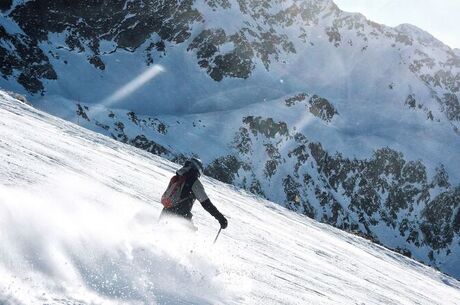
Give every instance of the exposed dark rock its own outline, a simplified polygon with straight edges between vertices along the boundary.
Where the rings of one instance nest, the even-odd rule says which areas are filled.
[[[144,118],[142,121],[142,122],[144,125],[151,128],[157,132],[161,134],[166,135],[168,130],[168,125],[156,118],[147,117],[147,122]]]
[[[139,120],[136,114],[132,111],[131,111],[127,113],[128,118],[136,125],[139,125]]]
[[[12,0],[4,0],[0,1],[0,10],[2,11],[6,11],[10,9],[12,4]]]
[[[399,32],[398,33],[395,38],[395,41],[403,44],[407,46],[411,46],[413,43],[413,39],[409,36],[406,34]]]
[[[433,187],[449,188],[451,186],[449,182],[449,178],[446,170],[444,166],[442,165],[436,169],[436,174],[433,179],[432,186]]]
[[[315,116],[327,122],[330,122],[334,116],[338,114],[337,110],[335,108],[330,101],[317,95],[313,95],[307,102],[307,98],[310,96],[306,93],[301,93],[285,99],[286,106],[290,107],[295,105],[301,102],[305,102],[305,106],[307,107],[309,112]]]
[[[127,2],[122,0],[107,2],[82,1],[70,2],[63,0],[54,1],[42,0],[34,0],[17,6],[10,15],[19,24],[26,34],[40,41],[46,40],[48,33],[61,33],[67,30],[69,41],[79,41],[79,44],[89,47],[95,55],[99,54],[99,39],[115,40],[120,48],[133,51],[149,38],[151,34],[156,33],[164,40],[180,43],[186,40],[190,35],[190,26],[193,22],[201,20],[201,16],[198,11],[192,8],[193,1],[189,0],[180,2],[168,1],[160,3],[153,1],[148,2],[136,1]],[[46,18],[34,18],[41,11]]]
[[[49,62],[48,58],[41,50],[38,46],[37,42],[24,35],[20,34],[11,35],[7,33],[4,27],[0,24],[0,41],[4,41],[0,46],[0,72],[7,78],[12,77],[14,71],[19,71],[18,75],[16,79],[26,89],[32,93],[43,93],[44,89],[41,79],[56,79],[57,77],[56,73]],[[11,47],[6,47],[8,45]]]
[[[460,121],[460,103],[458,98],[455,94],[445,93],[442,100],[443,106],[443,110],[447,116],[448,119],[452,121]]]
[[[262,117],[258,117],[248,116],[243,119],[243,123],[248,124],[249,128],[253,135],[261,134],[268,138],[274,138],[278,134],[287,136],[289,133],[286,122],[280,122],[276,123],[272,118],[262,119]]]
[[[458,234],[459,232],[458,217],[458,210],[460,203],[460,186],[451,191],[447,191],[439,195],[425,207],[422,213],[426,220],[421,225],[421,230],[425,237],[425,243],[435,250],[444,248],[450,244],[453,240],[454,232]],[[453,214],[456,210],[457,215]]]
[[[157,132],[163,134],[163,135],[167,134],[167,125],[164,123],[160,121],[158,121],[157,128]]]
[[[116,130],[120,132],[124,133],[124,130],[125,126],[123,122],[119,121],[114,123],[115,129]]]
[[[107,125],[100,122],[96,120],[95,123],[95,125],[107,131],[110,130],[110,126]]]
[[[164,156],[165,155],[169,155],[170,153],[168,149],[167,149],[163,146],[151,140],[150,140],[143,135],[138,135],[133,139],[129,141],[130,144],[136,147],[147,151],[156,155]]]
[[[337,110],[335,108],[327,99],[314,95],[309,101],[310,106],[309,110],[312,114],[321,119],[327,122],[330,122],[334,116],[334,115],[338,114]]]
[[[415,108],[416,106],[416,101],[413,95],[408,95],[408,97],[406,99],[405,104],[409,106],[411,108]]]
[[[231,7],[231,5],[229,0],[207,0],[206,2],[210,7],[215,8],[219,7],[226,8],[226,9]]]
[[[234,139],[233,144],[239,152],[241,154],[248,154],[251,150],[251,140],[250,138],[248,129],[244,127],[240,127],[239,132],[236,133]]]
[[[76,103],[77,108],[76,113],[78,117],[81,117],[89,122],[90,120],[85,111],[84,107],[80,106],[82,105],[78,103],[77,105]]]
[[[283,186],[284,192],[286,196],[286,200],[285,204],[292,208],[294,206],[299,206],[301,203],[300,191],[298,190],[303,186],[299,183],[289,175],[287,175],[283,180]]]
[[[265,162],[265,166],[264,173],[265,177],[271,177],[275,174],[278,164],[279,163],[275,160],[271,159]]]
[[[266,198],[265,194],[262,189],[262,187],[260,183],[257,179],[253,177],[252,182],[248,189],[251,193],[258,195],[264,198]]]
[[[427,114],[427,119],[433,121],[434,119],[434,117],[431,111],[428,111]]]
[[[294,174],[297,178],[298,177],[300,168],[308,159],[309,155],[307,151],[307,147],[305,144],[301,144],[288,153],[288,157],[292,158],[294,155],[297,159],[297,161],[294,168]]]
[[[308,96],[309,95],[305,93],[301,93],[289,98],[288,97],[285,101],[285,104],[289,107],[294,105],[298,103],[299,102],[305,101]]]
[[[221,181],[225,183],[231,184],[234,180],[235,176],[242,165],[240,161],[236,157],[232,155],[221,157],[213,161],[210,165],[206,167],[204,173],[209,176]]]
[[[199,65],[207,70],[208,74],[216,81],[220,81],[227,76],[241,78],[248,78],[255,65],[253,61],[254,51],[244,31],[240,31],[230,36],[226,36],[224,29],[219,29],[211,30],[207,29],[202,31],[193,41],[188,48],[190,50],[197,50],[196,53]],[[234,47],[228,53],[220,54],[220,47],[225,44],[230,44]]]
[[[337,28],[335,27],[330,27],[326,29],[326,34],[327,34],[329,38],[329,42],[334,43],[335,48],[336,47],[339,47],[341,43],[341,35]]]
[[[101,70],[103,70],[105,69],[105,65],[104,63],[99,56],[94,55],[89,58],[89,63],[93,65],[96,69],[97,68]]]

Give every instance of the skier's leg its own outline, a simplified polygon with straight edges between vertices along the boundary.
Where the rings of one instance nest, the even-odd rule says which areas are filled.
[[[190,211],[188,214],[183,217],[187,220],[187,226],[193,231],[197,231],[198,229],[194,224],[192,219],[193,215]]]
[[[163,208],[161,212],[159,217],[158,222],[167,222],[168,217],[174,215],[175,215],[175,213],[169,209],[165,208]]]

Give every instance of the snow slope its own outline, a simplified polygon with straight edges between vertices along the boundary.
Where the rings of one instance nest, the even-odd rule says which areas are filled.
[[[198,232],[192,235],[180,229],[180,225],[167,229],[156,222],[160,210],[159,197],[177,165],[36,110],[0,92],[0,240],[0,304],[362,304],[460,304],[460,282],[427,267],[362,239],[309,219],[212,179],[203,178],[210,197],[229,220],[229,228],[222,233],[216,245],[211,245],[218,223],[198,205],[194,210]]]

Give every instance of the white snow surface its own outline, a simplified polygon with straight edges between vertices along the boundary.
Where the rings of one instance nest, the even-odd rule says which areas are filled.
[[[39,111],[14,99],[0,91],[0,241],[0,304],[460,304],[460,282],[419,263],[357,237],[289,211],[280,206],[206,177],[202,179],[210,198],[229,220],[229,227],[222,232],[216,244],[212,244],[219,224],[196,203],[193,212],[198,232],[188,233],[177,220],[167,225],[156,222],[161,211],[160,196],[177,166],[165,160]]]

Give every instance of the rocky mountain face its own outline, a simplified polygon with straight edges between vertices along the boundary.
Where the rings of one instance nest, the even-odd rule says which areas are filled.
[[[165,116],[151,117],[121,110],[95,109],[90,105],[77,104],[75,108],[79,124],[110,136],[115,139],[181,163],[190,155],[205,156],[206,165],[205,174],[219,180],[247,190],[252,193],[272,200],[300,213],[345,230],[365,237],[408,256],[437,267],[457,277],[456,261],[460,248],[460,185],[455,179],[451,179],[446,168],[449,164],[437,163],[435,167],[421,159],[413,159],[388,146],[378,145],[369,155],[362,157],[351,157],[345,152],[330,150],[297,123],[303,115],[323,129],[334,128],[333,124],[341,115],[333,104],[327,99],[305,93],[268,103],[267,107],[274,113],[281,113],[276,117],[266,116],[259,105],[226,113],[226,118],[222,117],[222,113],[202,114],[187,116]],[[283,111],[297,113],[298,117],[283,121],[278,119],[286,116]],[[225,125],[228,131],[224,134],[218,133],[219,139],[214,138],[215,129]]]
[[[208,95],[227,89],[228,79],[256,80],[250,85],[260,83],[261,78],[270,85],[276,80],[276,93],[265,93],[264,98],[280,97],[286,94],[311,88],[323,95],[343,96],[343,90],[350,90],[350,84],[343,84],[344,79],[358,82],[364,90],[361,95],[355,89],[345,93],[352,96],[369,96],[368,86],[372,92],[380,78],[371,71],[370,79],[362,78],[357,62],[371,64],[365,68],[381,70],[387,87],[398,91],[397,96],[404,92],[405,97],[414,94],[428,103],[419,103],[423,112],[442,112],[458,131],[459,110],[458,93],[460,89],[460,59],[457,53],[423,31],[408,24],[392,28],[369,21],[363,15],[344,13],[330,0],[284,1],[279,0],[253,1],[236,0],[206,1],[80,1],[76,2],[36,0],[32,1],[6,1],[1,8],[3,17],[0,26],[0,51],[2,55],[0,70],[4,78],[17,83],[31,94],[58,94],[67,98],[76,99],[67,91],[76,89],[66,82],[66,72],[76,56],[81,66],[85,65],[84,75],[99,72],[101,77],[96,88],[105,91],[101,83],[112,80],[109,69],[114,69],[112,59],[120,54],[131,53],[145,66],[157,63],[169,65],[168,58],[179,61],[178,56],[186,55],[185,63],[195,66],[196,70],[188,69],[192,78],[195,71],[207,73],[206,83],[188,83],[189,89],[172,96],[160,95],[165,102],[179,104],[189,103],[192,107],[200,102],[190,96],[190,92],[198,92],[209,83],[214,88],[207,90]],[[382,55],[393,63],[387,67],[377,66]],[[403,78],[401,82],[397,75],[408,70],[412,79]],[[318,77],[304,70],[310,68],[312,73],[322,72]],[[216,109],[216,102],[211,102],[207,108]],[[67,88],[58,89],[56,83],[63,83]],[[289,86],[279,84],[280,76]],[[128,99],[122,107],[134,103]],[[113,91],[114,86],[108,86],[107,92]],[[88,97],[85,102],[97,102]],[[158,89],[152,85],[145,90]],[[382,96],[381,92],[372,96]]]
[[[212,1],[60,1],[32,0],[2,2],[0,29],[0,86],[26,94],[36,106],[124,142],[179,162],[189,155],[199,155],[206,162],[206,174],[279,203],[308,216],[367,237],[460,278],[460,178],[458,174],[460,143],[460,55],[429,34],[409,24],[392,28],[369,21],[362,15],[342,12],[331,0],[279,1],[216,0]],[[100,102],[151,65],[161,65],[167,71],[131,95],[113,105]]]

